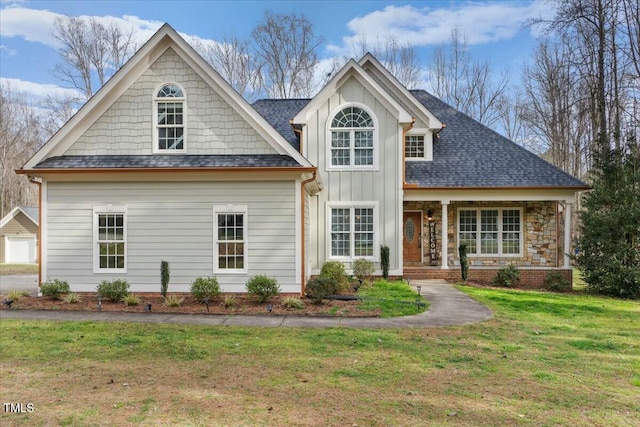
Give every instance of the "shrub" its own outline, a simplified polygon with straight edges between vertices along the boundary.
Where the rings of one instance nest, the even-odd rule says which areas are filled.
[[[545,288],[551,291],[558,292],[567,292],[571,291],[571,283],[563,277],[561,273],[557,271],[552,271],[547,273],[544,279],[544,284]]]
[[[131,293],[123,297],[122,301],[128,306],[134,306],[139,305],[141,301],[139,296],[136,295],[132,293]]]
[[[236,306],[237,305],[237,301],[235,295],[227,295],[224,297],[223,306],[226,308],[232,308]]]
[[[123,300],[123,298],[129,294],[129,285],[127,281],[118,279],[111,281],[103,281],[98,285],[97,290],[98,296],[112,302],[119,302]]]
[[[169,263],[166,261],[162,260],[161,263],[161,295],[166,298],[167,294],[170,277]]]
[[[328,261],[323,264],[319,277],[322,278],[329,278],[334,279],[336,288],[333,293],[337,293],[344,292],[349,289],[349,283],[348,278],[345,271],[345,267],[343,263],[338,261]]]
[[[382,246],[381,247],[381,265],[383,277],[386,281],[387,280],[389,276],[390,256],[390,251],[388,246],[384,245]]]
[[[251,294],[257,297],[258,302],[262,303],[267,301],[273,296],[279,294],[280,288],[276,280],[265,275],[257,275],[250,279],[246,284],[246,290]]]
[[[82,301],[78,294],[74,293],[69,293],[64,297],[63,302],[69,304],[74,304],[82,302]]]
[[[9,290],[7,293],[6,298],[9,300],[17,301],[22,297],[29,296],[29,292],[17,290],[13,289],[15,290]]]
[[[308,298],[312,299],[314,304],[318,304],[322,303],[322,300],[329,296],[337,293],[337,284],[335,279],[331,277],[318,277],[307,282],[306,287],[306,294]]]
[[[163,301],[163,306],[168,307],[178,307],[184,302],[184,298],[179,297],[175,295],[170,295],[167,297],[163,297],[164,303]]]
[[[361,281],[369,280],[372,275],[373,275],[374,271],[374,263],[368,260],[362,259],[357,259],[353,264],[353,272],[356,277]]]
[[[508,265],[500,269],[494,277],[492,283],[497,286],[508,287],[514,287],[517,283],[519,279],[520,273],[518,269],[512,265]]]
[[[282,305],[286,308],[295,309],[303,309],[305,305],[304,304],[300,299],[301,298],[293,297],[288,297],[283,300],[283,301]]]
[[[203,302],[207,298],[211,299],[219,295],[220,291],[219,283],[215,277],[197,277],[191,285],[190,291],[192,296],[198,301]]]
[[[54,300],[59,300],[61,295],[70,292],[70,288],[67,282],[56,279],[52,281],[48,281],[42,284],[40,290],[43,296],[49,299]]]
[[[466,282],[468,277],[468,272],[469,264],[467,256],[467,245],[466,243],[462,243],[459,247],[459,251],[461,271],[462,278],[464,282]]]

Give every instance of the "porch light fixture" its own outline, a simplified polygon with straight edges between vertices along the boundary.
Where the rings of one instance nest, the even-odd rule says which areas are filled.
[[[428,220],[432,220],[433,218],[433,212],[430,208],[429,210],[428,208],[427,213]]]

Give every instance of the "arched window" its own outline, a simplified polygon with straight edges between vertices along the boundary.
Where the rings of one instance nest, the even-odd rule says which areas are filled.
[[[183,89],[176,84],[170,83],[161,86],[154,95],[154,119],[156,127],[154,137],[154,152],[176,152],[185,151],[185,116],[186,110],[185,106],[186,98]]]
[[[330,128],[330,155],[329,168],[346,168],[355,167],[370,168],[375,166],[375,125],[372,116],[362,108],[352,106],[344,108],[337,113],[332,120]]]

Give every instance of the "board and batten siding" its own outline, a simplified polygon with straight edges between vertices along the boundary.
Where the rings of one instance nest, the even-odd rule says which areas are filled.
[[[402,132],[397,119],[381,102],[352,76],[322,105],[315,111],[306,125],[306,156],[312,164],[316,164],[324,188],[310,203],[312,219],[312,233],[317,240],[316,244],[312,244],[310,258],[312,273],[317,274],[323,263],[327,260],[330,243],[327,238],[327,204],[333,202],[378,202],[378,217],[374,228],[378,234],[378,247],[374,248],[376,256],[375,263],[376,269],[380,270],[379,255],[379,245],[388,245],[391,252],[390,269],[399,271],[401,247],[398,236],[402,220],[401,214],[402,198],[401,167],[401,138]],[[330,142],[328,128],[333,115],[341,106],[356,103],[366,106],[376,117],[378,138],[378,166],[376,170],[335,170],[327,169],[327,152]],[[350,263],[346,262],[346,268],[351,268]]]
[[[47,193],[47,270],[44,278],[67,280],[74,291],[93,292],[101,280],[127,279],[133,292],[160,292],[160,261],[169,261],[171,274],[169,292],[188,292],[192,281],[199,276],[213,276],[214,262],[213,258],[214,230],[213,205],[247,205],[248,217],[248,274],[216,274],[223,292],[245,292],[245,283],[253,275],[264,274],[277,279],[283,292],[300,292],[300,278],[296,277],[295,224],[295,181],[235,182],[98,182],[76,183],[49,182]],[[122,274],[93,273],[93,206],[127,206],[127,272]]]
[[[64,154],[69,155],[151,155],[153,147],[153,134],[155,130],[154,107],[154,93],[162,83],[177,83],[183,87],[186,98],[186,150],[188,154],[224,155],[235,154],[277,154],[276,150],[231,107],[227,102],[184,61],[172,49],[168,49],[151,67],[128,88],[101,117],[92,124]]]

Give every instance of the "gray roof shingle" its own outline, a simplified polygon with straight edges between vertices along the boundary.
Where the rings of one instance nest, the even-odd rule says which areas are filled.
[[[297,161],[287,155],[272,155],[88,155],[51,157],[38,164],[35,169],[111,168],[205,168],[228,167],[296,167],[300,166]]]
[[[300,151],[300,143],[298,137],[291,127],[290,120],[294,118],[308,103],[310,99],[277,99],[273,100],[267,99],[259,100],[252,104],[253,108],[293,146],[298,151]]]
[[[38,207],[28,206],[20,206],[20,208],[34,223],[38,224],[39,222],[39,211]]]

